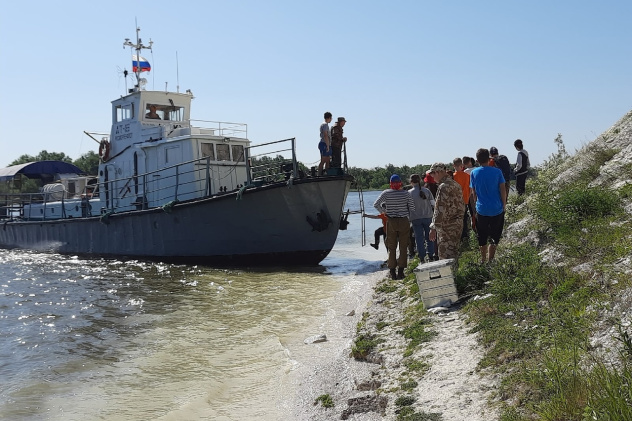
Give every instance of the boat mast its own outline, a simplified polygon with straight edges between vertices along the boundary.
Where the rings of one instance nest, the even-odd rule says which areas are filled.
[[[128,46],[132,51],[136,50],[136,60],[137,64],[135,74],[137,80],[136,90],[140,90],[140,84],[141,80],[140,76],[141,72],[141,56],[140,54],[142,49],[152,49],[153,42],[150,37],[149,45],[147,46],[143,45],[140,37],[139,36],[140,28],[136,25],[136,44],[132,43],[128,38],[125,39],[124,46]],[[132,60],[134,59],[134,55],[132,53]]]

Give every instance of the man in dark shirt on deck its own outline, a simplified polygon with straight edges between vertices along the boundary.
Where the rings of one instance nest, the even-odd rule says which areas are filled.
[[[344,144],[347,140],[347,138],[343,136],[343,128],[347,120],[343,117],[338,117],[337,121],[331,130],[331,145],[332,151],[331,168],[341,168],[342,164],[342,148]]]

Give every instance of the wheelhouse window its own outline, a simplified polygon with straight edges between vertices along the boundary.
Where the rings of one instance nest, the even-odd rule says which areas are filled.
[[[211,160],[215,160],[215,155],[213,145],[213,143],[201,143],[201,153],[203,157],[210,157]]]
[[[164,118],[164,112],[161,105],[155,104],[150,103],[146,105],[145,112],[145,119],[154,120],[163,120]]]
[[[243,145],[232,145],[232,151],[233,161],[240,162],[244,162],[244,149]]]
[[[217,151],[217,160],[220,161],[230,161],[230,152],[229,145],[227,144],[218,144],[216,145]]]
[[[151,103],[147,103],[145,110],[145,119],[156,120],[181,121],[183,120],[184,111],[184,107]]]
[[[182,121],[183,119],[184,111],[184,107],[173,106],[169,106],[164,109],[164,115],[166,120],[173,121]]]
[[[133,119],[134,117],[134,109],[133,104],[124,104],[120,105],[116,105],[116,121],[119,122],[126,120]]]

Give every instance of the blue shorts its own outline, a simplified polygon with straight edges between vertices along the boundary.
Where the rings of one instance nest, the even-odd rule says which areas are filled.
[[[329,150],[326,150],[327,147],[325,142],[324,141],[320,141],[318,145],[319,151],[320,149],[321,156],[326,157],[331,157],[332,155],[332,150],[330,146]]]

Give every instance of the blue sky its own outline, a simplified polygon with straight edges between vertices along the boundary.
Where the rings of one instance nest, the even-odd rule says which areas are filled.
[[[143,54],[152,64],[148,88],[175,90],[179,78],[180,91],[193,90],[192,118],[247,123],[250,140],[255,143],[297,137],[299,159],[308,165],[318,161],[318,128],[325,110],[347,118],[348,165],[364,167],[426,164],[474,154],[477,148],[495,146],[515,163],[514,139],[521,138],[536,165],[556,150],[553,140],[560,132],[570,152],[593,140],[632,108],[632,34],[629,23],[632,5],[629,0],[483,1],[232,1],[178,2],[157,0],[120,2],[50,1],[8,2],[0,15],[0,80],[2,84],[0,166],[4,166],[24,153],[34,155],[43,150],[63,152],[75,159],[98,145],[83,134],[83,130],[110,132],[110,101],[125,93],[125,83],[120,70],[131,67],[129,49],[123,49],[124,38],[135,39],[135,18],[144,41],[154,40],[153,53]]]

